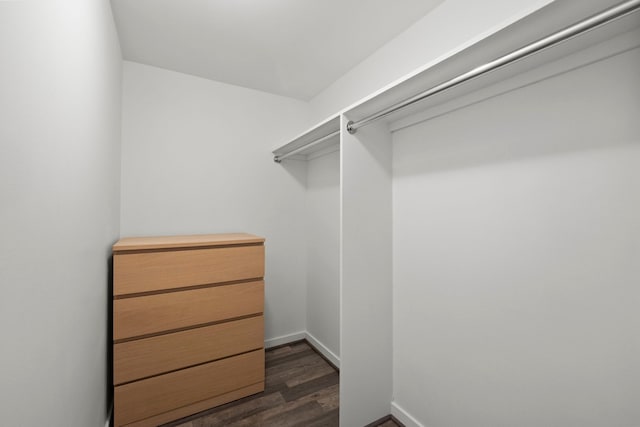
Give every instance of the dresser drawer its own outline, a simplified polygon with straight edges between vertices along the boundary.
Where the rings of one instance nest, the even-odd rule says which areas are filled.
[[[264,274],[264,245],[251,245],[249,246],[229,246],[212,248],[147,252],[117,253],[114,257],[114,296],[130,294],[233,281],[262,278]]]
[[[264,281],[259,281],[201,288],[135,297],[116,299],[113,304],[114,320],[113,337],[114,341],[184,328],[245,316],[263,313],[264,301]]]
[[[201,401],[255,384],[264,383],[264,349],[240,355],[147,379],[115,387],[114,395],[115,413],[115,425],[121,425],[128,424]]]
[[[264,344],[264,321],[263,316],[257,316],[163,335],[116,344],[114,348],[114,384],[117,385],[222,358],[253,350],[262,348]]]

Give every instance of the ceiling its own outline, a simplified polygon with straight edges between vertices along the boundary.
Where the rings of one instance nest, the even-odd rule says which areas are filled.
[[[111,0],[125,59],[227,83],[305,100],[309,100],[380,47],[417,21],[443,0]]]

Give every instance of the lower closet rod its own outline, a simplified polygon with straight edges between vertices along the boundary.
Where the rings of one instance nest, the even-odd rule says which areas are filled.
[[[290,152],[283,155],[278,155],[274,156],[274,162],[279,163],[286,158],[298,153],[311,147],[328,140],[335,136],[340,135],[340,130],[335,131],[330,134],[320,138],[294,150]]]
[[[424,91],[414,96],[360,120],[347,122],[346,128],[349,133],[354,134],[359,128],[385,117],[415,103],[488,73],[537,53],[543,50],[556,45],[634,12],[640,8],[640,0],[630,0],[612,7],[572,25],[489,62],[484,64]]]

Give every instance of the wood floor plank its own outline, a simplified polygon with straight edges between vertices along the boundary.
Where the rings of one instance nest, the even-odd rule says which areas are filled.
[[[322,407],[316,402],[310,401],[290,410],[279,413],[266,419],[265,422],[272,427],[288,427],[303,423],[307,424],[311,422],[324,414]]]
[[[267,359],[269,365],[269,369],[273,371],[281,370],[286,369],[291,366],[296,366],[309,361],[310,360],[316,360],[316,355],[314,351],[310,349],[307,349],[302,351],[289,353],[290,354],[283,354],[275,358]]]
[[[290,401],[302,398],[305,396],[339,383],[339,376],[335,371],[334,373],[327,375],[321,377],[287,389],[282,392],[283,396],[286,401]]]
[[[326,364],[320,364],[314,369],[308,369],[302,372],[290,379],[286,381],[286,385],[290,388],[321,377],[336,372],[330,365]]]
[[[330,372],[335,372],[335,370],[320,358],[310,355],[303,361],[299,363],[291,363],[288,365],[281,365],[277,367],[278,369],[267,368],[266,379],[267,381],[266,386],[274,385],[275,387],[284,386],[289,387],[289,382],[297,379],[305,375],[309,375],[316,377],[324,375]],[[294,386],[312,379],[311,377],[291,385]],[[325,371],[328,367],[331,371]]]
[[[297,342],[287,345],[275,347],[267,350],[266,355],[266,360],[269,361],[273,359],[277,358],[281,356],[295,353],[308,350],[309,348],[304,341]]]
[[[229,404],[224,407],[220,407],[216,413],[207,416],[203,416],[193,421],[193,427],[204,427],[218,425],[230,425],[240,420],[251,417],[268,409],[276,407],[285,403],[280,393],[272,393],[260,396],[241,402],[232,402],[235,404]]]
[[[328,412],[316,419],[308,422],[298,424],[292,427],[331,427],[338,426],[339,422],[339,411],[337,408]]]
[[[317,401],[325,410],[330,411],[337,410],[339,407],[339,384],[335,384],[337,385],[332,386],[327,389],[327,395],[318,398]]]
[[[298,401],[286,402],[276,407],[271,408],[240,418],[229,424],[224,425],[228,427],[240,427],[263,426],[273,426],[277,424],[277,417],[290,412],[294,411],[310,402]],[[213,424],[206,426],[209,427],[216,426],[220,424]]]

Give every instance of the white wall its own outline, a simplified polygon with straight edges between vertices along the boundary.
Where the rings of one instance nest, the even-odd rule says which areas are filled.
[[[598,426],[627,427],[640,425],[640,340],[638,335],[640,292],[640,97],[640,49],[609,59],[394,133],[394,401],[426,427],[462,426]]]
[[[523,17],[554,0],[496,0],[488,1],[446,0],[402,33],[387,43],[316,96],[310,101],[315,121],[319,121],[364,98],[443,55],[495,31],[516,19]]]
[[[266,338],[271,339],[305,330],[306,247],[305,242],[305,193],[306,167],[300,162],[277,164],[272,161],[271,150],[308,125],[308,105],[299,101],[126,61],[124,65],[121,232],[122,236],[189,234],[243,231],[266,237]]]
[[[339,305],[340,298],[339,291],[340,231],[340,152],[336,151],[307,161],[307,191],[306,208],[307,230],[307,288],[306,329],[318,342],[339,358],[340,350],[339,344],[340,332]]]
[[[107,415],[108,282],[108,267],[111,245],[118,237],[119,223],[120,118],[121,114],[121,58],[108,0],[49,0],[0,2],[0,151],[0,262],[2,345],[0,360],[0,426],[103,426]]]

